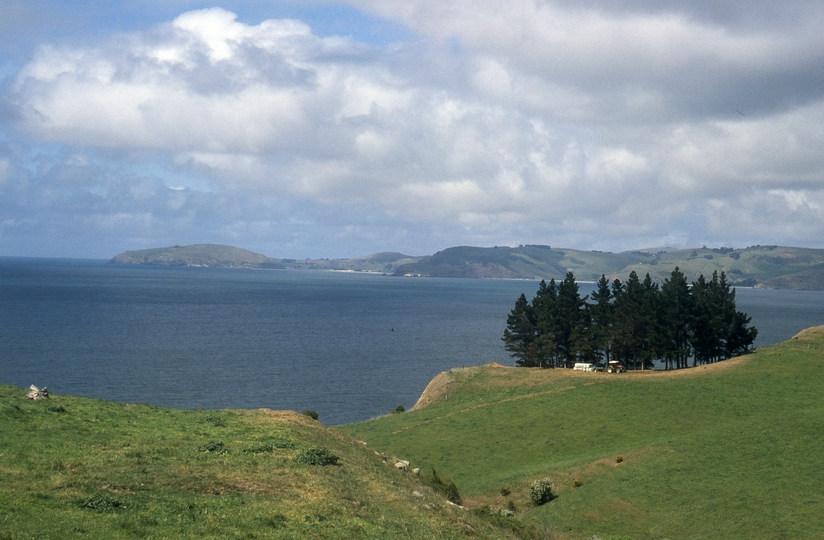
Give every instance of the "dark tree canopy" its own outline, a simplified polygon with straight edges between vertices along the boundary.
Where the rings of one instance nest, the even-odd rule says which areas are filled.
[[[702,275],[690,285],[679,268],[675,268],[660,288],[647,274],[643,282],[633,270],[625,282],[615,279],[611,284],[603,274],[592,297],[581,297],[573,273],[569,271],[561,283],[541,281],[536,294],[530,303],[522,293],[507,319],[507,327],[502,338],[506,348],[521,367],[571,367],[577,362],[601,364],[616,360],[636,369],[649,369],[659,362],[668,370],[687,367],[691,358],[693,365],[719,361],[749,351],[758,333],[757,329],[749,326],[751,318],[735,308],[735,289],[731,289],[723,272],[719,276],[716,271],[709,281]]]

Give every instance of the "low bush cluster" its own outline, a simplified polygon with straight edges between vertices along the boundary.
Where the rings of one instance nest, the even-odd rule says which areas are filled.
[[[121,501],[106,495],[100,495],[102,496],[97,496],[86,499],[80,502],[80,508],[101,512],[110,511],[114,511],[118,509],[125,509],[126,505]]]
[[[428,484],[437,492],[443,495],[448,500],[453,503],[458,505],[462,504],[462,500],[458,488],[452,480],[447,478],[441,478],[433,467],[431,477],[425,479],[427,484]]]
[[[530,486],[530,498],[535,505],[538,506],[550,501],[553,497],[552,491],[552,481],[548,478],[542,478],[534,481]]]
[[[294,449],[294,444],[290,443],[280,442],[271,442],[273,443],[268,443],[257,446],[247,448],[243,450],[243,453],[261,453],[272,452],[276,449]]]
[[[209,423],[216,427],[226,427],[227,425],[226,421],[222,417],[215,415],[210,415],[204,418],[205,422]]]
[[[221,454],[225,454],[229,452],[228,448],[225,445],[222,441],[211,441],[206,444],[199,446],[195,449],[199,452],[207,452]]]
[[[297,462],[302,464],[326,466],[329,465],[337,465],[341,459],[323,447],[311,447],[308,449],[304,450],[295,458]]]

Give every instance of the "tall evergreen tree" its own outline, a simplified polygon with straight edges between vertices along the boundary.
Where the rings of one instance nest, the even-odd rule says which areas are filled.
[[[557,330],[556,341],[561,359],[566,367],[572,367],[582,349],[582,338],[584,334],[585,318],[584,308],[586,304],[586,299],[580,297],[579,288],[572,272],[567,272],[565,278],[558,286],[557,306],[558,305],[556,326]]]
[[[539,365],[536,338],[537,340],[537,327],[533,308],[527,300],[525,295],[521,294],[507,318],[507,327],[504,331],[502,339],[505,344],[505,349],[510,352],[511,356],[516,358],[516,364],[523,367],[535,367]]]
[[[625,283],[615,292],[616,348],[616,353],[628,366],[632,365],[636,368],[642,367],[646,360],[647,336],[647,321],[644,312],[647,302],[648,293],[638,277],[637,273],[633,269]]]
[[[652,280],[648,272],[643,282],[643,295],[639,317],[644,327],[644,345],[642,349],[641,368],[653,369],[656,358],[662,357],[665,346],[662,329],[663,323],[662,309],[658,284]]]
[[[715,272],[709,281],[702,274],[690,287],[681,269],[675,268],[662,287],[653,282],[648,272],[642,282],[633,270],[625,283],[616,278],[611,284],[603,274],[588,304],[588,297],[582,297],[572,272],[568,272],[561,283],[542,281],[531,304],[522,293],[508,317],[503,339],[506,348],[521,366],[570,367],[577,361],[620,360],[636,369],[652,368],[659,359],[668,368],[684,368],[691,356],[694,364],[712,362],[745,352],[751,347],[757,335],[757,329],[749,327],[750,317],[736,310],[734,289],[729,286],[724,272]]]
[[[720,290],[717,271],[713,273],[713,279],[707,282],[702,273],[692,287],[693,306],[692,331],[693,365],[708,363],[716,360],[724,349],[724,326],[722,314],[724,307],[724,300]]]
[[[732,321],[728,330],[728,336],[726,344],[726,356],[730,357],[748,352],[758,334],[758,330],[754,327],[748,328],[751,318],[745,313],[736,311]]]
[[[593,303],[589,304],[590,322],[590,331],[588,336],[591,344],[591,348],[595,353],[597,359],[602,359],[605,364],[609,362],[612,349],[614,317],[613,293],[610,287],[610,283],[603,274],[597,283],[597,289],[590,296]]]
[[[537,330],[537,352],[540,365],[544,367],[554,367],[558,365],[560,352],[558,342],[559,328],[558,299],[558,287],[553,277],[548,284],[542,280],[532,302],[535,315]]]
[[[662,321],[661,330],[665,346],[663,350],[662,358],[668,368],[686,368],[691,353],[690,338],[690,323],[693,311],[692,304],[692,298],[687,280],[680,268],[676,267],[661,288],[661,313]]]
[[[730,287],[726,279],[726,275],[723,271],[720,275],[719,284],[717,293],[719,297],[717,301],[721,318],[719,332],[722,336],[723,350],[718,352],[720,357],[727,358],[746,352],[753,343],[758,333],[757,329],[747,327],[751,320],[747,314],[737,311],[735,299],[736,293],[735,289]]]

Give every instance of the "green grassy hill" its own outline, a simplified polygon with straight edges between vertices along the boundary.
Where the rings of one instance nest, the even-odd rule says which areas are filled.
[[[198,244],[185,246],[176,246],[129,251],[117,255],[108,262],[116,264],[130,264],[160,266],[189,266],[235,268],[253,268],[282,269],[286,267],[279,261],[254,252],[231,246],[211,244]]]
[[[701,274],[709,278],[714,271],[725,272],[730,285],[809,290],[824,290],[824,250],[774,246],[752,246],[744,249],[722,248],[708,248],[647,252],[641,251],[618,253],[578,250],[538,245],[487,248],[460,246],[446,249],[429,256],[417,257],[395,252],[386,252],[350,259],[276,259],[231,246],[202,244],[187,246],[177,246],[124,252],[112,258],[111,263],[171,266],[191,266],[352,271],[435,277],[532,279],[561,279],[571,270],[579,281],[596,281],[603,275],[624,280],[634,269],[642,279],[648,272],[654,281],[661,283],[670,276],[673,269],[678,266],[691,282]]]
[[[636,372],[617,375],[490,366],[452,370],[435,379],[421,398],[430,405],[406,413],[341,427],[344,431],[369,443],[371,447],[410,460],[414,466],[453,478],[469,506],[517,507],[517,518],[528,524],[550,527],[556,538],[582,539],[595,538],[816,538],[824,531],[824,471],[819,465],[824,458],[820,435],[824,429],[824,326],[803,332],[786,343],[760,349],[747,357],[676,372]],[[538,508],[528,498],[528,484],[542,477],[552,478],[557,498]]]
[[[330,429],[300,414],[262,410],[186,411],[57,395],[42,401],[25,400],[26,390],[0,385],[0,539],[102,538],[439,538],[648,539],[817,538],[824,529],[824,447],[819,438],[824,429],[824,326],[738,359],[676,372],[632,372],[619,375],[489,366],[457,369],[439,375],[428,386],[415,410]],[[466,508],[453,506],[414,475],[397,471],[390,456],[410,460],[412,466],[456,481]],[[553,479],[555,499],[535,507],[527,494],[530,482],[547,477]],[[339,458],[339,464],[323,466],[300,462],[307,449],[323,447]],[[501,516],[506,508],[515,510],[515,519]]]
[[[128,405],[60,395],[41,401],[25,400],[26,390],[0,385],[0,539],[103,539],[134,538],[215,539],[238,538],[333,539],[514,538],[519,523],[476,514],[451,505],[409,473],[398,472],[389,462],[352,438],[297,413],[265,411],[183,411],[140,405]],[[314,465],[299,462],[302,451],[321,446],[341,459],[337,465]]]
[[[579,281],[597,281],[603,273],[611,280],[617,278],[625,280],[631,271],[636,271],[642,279],[648,272],[654,281],[661,283],[670,276],[673,269],[678,266],[690,281],[696,280],[700,274],[710,277],[714,271],[726,272],[729,283],[734,285],[815,290],[824,288],[824,250],[774,246],[752,246],[744,249],[722,248],[707,248],[659,251],[655,253],[641,252],[615,253],[552,248],[545,246],[526,245],[517,247],[496,247],[492,248],[460,247],[450,248],[407,264],[400,264],[395,271],[395,275],[413,275],[443,277],[517,278],[526,279],[563,279],[567,271],[572,271]]]

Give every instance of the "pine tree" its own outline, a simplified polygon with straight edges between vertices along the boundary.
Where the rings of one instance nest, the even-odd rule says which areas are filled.
[[[557,330],[556,341],[561,359],[567,367],[572,368],[582,348],[582,338],[585,332],[585,311],[586,299],[580,296],[579,289],[572,272],[567,272],[566,277],[558,287],[557,305],[558,304],[556,325]]]
[[[535,315],[537,330],[537,353],[539,364],[543,367],[554,367],[559,364],[559,354],[558,337],[560,332],[559,327],[558,300],[558,287],[553,277],[548,284],[542,280],[532,303]]]
[[[516,364],[523,367],[534,367],[539,365],[537,350],[537,327],[533,309],[528,302],[525,295],[521,294],[516,301],[515,306],[507,318],[507,327],[504,331],[502,339],[505,344],[505,349],[510,352],[511,356],[517,358]]]
[[[662,356],[668,368],[686,368],[691,353],[690,338],[690,322],[693,310],[691,293],[685,276],[677,266],[661,288],[661,303],[662,331],[665,345]]]
[[[643,365],[645,358],[644,350],[646,346],[647,330],[644,318],[643,311],[647,294],[634,269],[619,290],[615,291],[616,349],[617,356],[624,361],[626,366],[632,364],[637,368]]]
[[[602,275],[597,284],[597,290],[590,295],[592,302],[588,307],[591,322],[589,336],[591,348],[596,353],[596,359],[602,359],[605,364],[609,362],[612,348],[613,336],[614,315],[613,294],[606,276]]]
[[[724,349],[724,324],[723,313],[725,300],[718,279],[718,275],[715,271],[712,279],[707,282],[702,273],[692,287],[693,306],[692,331],[693,365],[712,362],[719,358]]]

